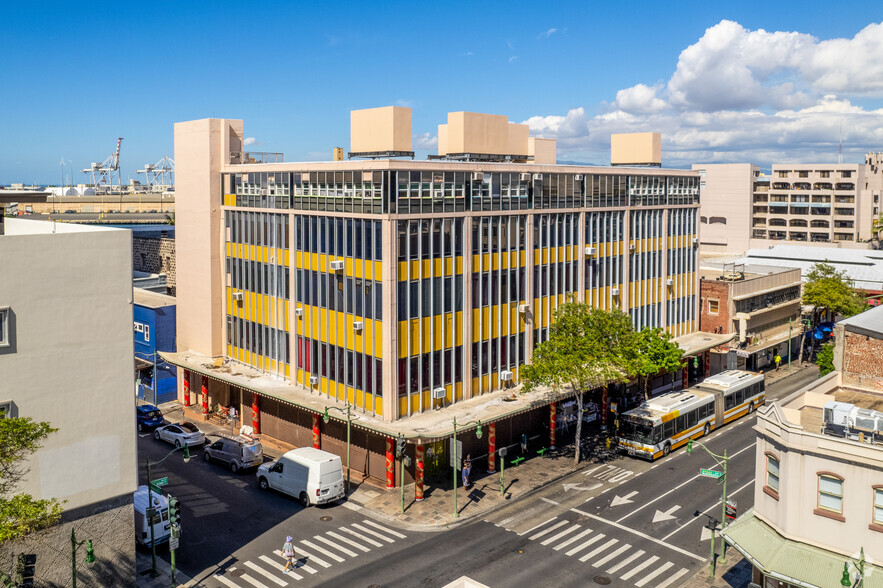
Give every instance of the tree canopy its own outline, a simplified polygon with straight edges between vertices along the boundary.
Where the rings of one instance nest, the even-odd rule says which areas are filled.
[[[36,500],[28,494],[13,494],[28,471],[27,461],[30,455],[40,447],[43,440],[57,430],[45,422],[36,422],[29,418],[4,418],[0,415],[0,543],[12,539],[21,537],[29,533],[57,522],[60,517],[62,509],[60,503],[53,499]]]
[[[645,397],[649,395],[648,387],[652,378],[661,372],[674,372],[683,366],[683,351],[673,340],[672,335],[659,328],[645,328],[633,334],[632,341],[627,350],[629,354],[629,372],[639,377]]]
[[[813,265],[807,277],[802,300],[803,304],[831,310],[835,313],[847,317],[863,312],[868,306],[865,300],[863,292],[852,287],[850,279],[845,271],[837,271],[833,265],[825,262],[821,262]]]

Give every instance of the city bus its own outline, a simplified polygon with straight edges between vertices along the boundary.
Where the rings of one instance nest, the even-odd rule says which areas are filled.
[[[762,374],[739,370],[729,370],[708,378],[701,383],[686,390],[667,393],[643,402],[640,406],[621,414],[617,439],[619,449],[632,456],[654,460],[685,444],[689,438],[696,439],[705,435],[725,424],[750,413],[765,402],[765,380]]]

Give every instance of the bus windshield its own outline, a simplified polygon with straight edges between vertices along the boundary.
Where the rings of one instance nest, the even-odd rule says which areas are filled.
[[[626,439],[648,444],[655,443],[652,424],[648,422],[640,420],[631,421],[623,419],[620,430],[620,436]]]

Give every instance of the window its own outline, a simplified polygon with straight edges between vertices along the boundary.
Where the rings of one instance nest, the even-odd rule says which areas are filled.
[[[9,312],[8,307],[0,307],[0,347],[5,347],[10,345],[9,336]]]
[[[818,475],[818,507],[817,514],[821,514],[818,510],[836,513],[842,513],[843,489],[843,479],[833,474],[824,473]]]
[[[719,299],[708,299],[708,314],[719,314]]]
[[[144,328],[144,338],[145,342],[149,342],[150,340],[150,330],[149,325],[144,325],[143,330]]]
[[[12,401],[5,401],[0,403],[0,419],[7,418],[12,418],[16,416],[13,411],[14,406]]]
[[[873,488],[874,497],[873,520],[874,524],[883,525],[883,488],[879,487]]]
[[[778,499],[779,483],[779,460],[772,454],[766,452],[767,468],[766,482],[764,490],[770,490],[775,494],[774,498]]]

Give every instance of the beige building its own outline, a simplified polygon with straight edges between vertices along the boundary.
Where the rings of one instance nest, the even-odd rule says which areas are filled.
[[[124,585],[135,577],[132,493],[137,487],[134,402],[131,266],[131,232],[125,230],[7,218],[4,234],[0,235],[0,404],[8,415],[48,422],[59,431],[50,435],[28,463],[30,469],[18,491],[40,499],[54,498],[64,502],[63,525],[2,546],[0,569],[5,572],[12,553],[36,553],[38,585],[67,585],[71,577],[69,533],[73,527],[79,539],[91,539],[101,566],[79,566],[81,581],[87,585]]]
[[[739,253],[751,248],[763,248],[783,243],[849,248],[872,248],[880,212],[880,199],[883,188],[883,153],[868,153],[863,164],[774,164],[770,175],[761,174],[758,167],[751,164],[694,164],[693,169],[700,172],[704,184],[700,220],[707,229],[702,232],[701,253]]]
[[[754,582],[765,588],[826,588],[840,585],[847,562],[850,582],[856,579],[857,564],[864,553],[864,588],[883,587],[883,468],[883,390],[883,369],[879,360],[883,351],[883,308],[878,307],[837,324],[836,366],[842,367],[782,401],[759,410],[756,428],[757,434],[754,507],[722,531],[726,541],[754,565]],[[838,409],[863,417],[849,420],[849,428],[839,427],[844,422],[833,409],[832,401],[840,402]],[[868,417],[878,425],[868,428]]]

